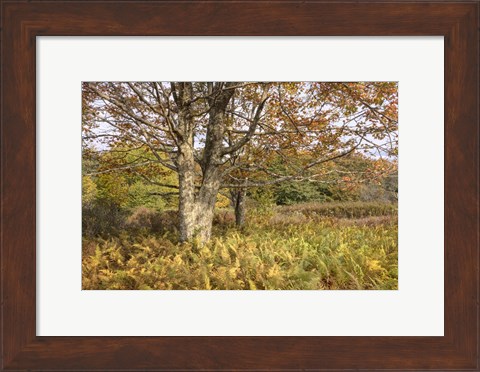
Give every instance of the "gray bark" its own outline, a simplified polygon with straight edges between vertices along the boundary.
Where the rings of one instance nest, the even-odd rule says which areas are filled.
[[[195,212],[195,192],[193,152],[184,149],[184,151],[180,152],[177,160],[178,166],[179,190],[179,238],[181,242],[190,241],[194,234],[195,222],[196,215]]]
[[[196,219],[195,196],[195,164],[193,142],[193,122],[191,110],[189,103],[192,98],[192,87],[191,83],[179,83],[177,87],[173,82],[172,85],[172,92],[179,110],[178,121],[178,130],[172,133],[175,137],[178,144],[178,153],[176,161],[179,183],[179,241],[184,242],[191,240],[194,236]]]

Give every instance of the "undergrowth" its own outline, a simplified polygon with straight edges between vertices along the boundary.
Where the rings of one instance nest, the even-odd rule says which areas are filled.
[[[216,226],[214,236],[206,246],[175,243],[174,234],[167,232],[162,235],[145,232],[134,234],[124,232],[115,237],[83,240],[83,289],[269,289],[292,289],[397,289],[398,266],[397,251],[397,230],[396,216],[391,213],[382,213],[378,216],[359,214],[357,219],[346,219],[342,217],[322,218],[317,217],[307,208],[305,213],[297,213],[301,208],[283,210],[284,216],[261,214],[250,216],[248,225],[241,229],[236,229],[229,220]]]

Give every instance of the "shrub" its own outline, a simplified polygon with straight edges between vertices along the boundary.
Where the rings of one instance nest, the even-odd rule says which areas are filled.
[[[248,207],[253,208],[260,213],[271,213],[275,205],[275,197],[273,189],[267,188],[253,188],[248,191],[248,197],[247,199]]]
[[[143,207],[145,207],[152,210],[161,211],[165,209],[167,205],[167,202],[165,198],[153,195],[152,194],[159,191],[159,187],[155,185],[146,184],[140,181],[137,181],[130,185],[128,191],[129,199],[128,206],[133,209]]]
[[[219,193],[215,204],[215,208],[219,208],[221,209],[230,207],[231,203],[230,199],[227,197]]]
[[[91,207],[94,203],[98,192],[97,187],[91,176],[83,176],[82,179],[82,207]]]
[[[318,184],[307,181],[301,182],[287,182],[281,183],[275,187],[275,200],[277,205],[288,205],[312,201],[326,201],[331,200],[330,196],[326,193],[327,191],[319,188]]]
[[[82,209],[82,229],[83,235],[88,237],[99,236],[107,236],[118,233],[123,228],[126,215],[126,212],[117,204],[113,202],[105,200],[95,200],[95,201],[83,206]]]
[[[235,224],[235,216],[233,212],[228,210],[219,210],[221,211],[216,211],[214,217],[213,221],[213,225],[220,225],[224,226],[233,225]]]
[[[128,217],[125,222],[125,226],[127,229],[138,230],[144,229],[150,231],[151,231],[160,223],[159,213],[153,209],[141,206],[134,209],[132,213]]]
[[[178,213],[175,211],[171,211],[159,212],[153,209],[145,207],[136,207],[125,221],[125,228],[133,232],[137,232],[164,233],[168,231],[174,231],[178,222]]]
[[[278,210],[285,214],[296,212],[302,213],[306,216],[313,217],[317,216],[322,217],[351,218],[361,218],[373,216],[381,216],[396,215],[398,212],[398,207],[396,203],[368,202],[341,202],[319,203],[306,203],[280,207]]]

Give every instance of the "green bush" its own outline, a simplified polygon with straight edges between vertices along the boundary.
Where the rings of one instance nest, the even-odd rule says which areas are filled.
[[[331,194],[328,190],[320,188],[316,183],[305,181],[301,182],[287,182],[281,183],[275,187],[274,196],[277,205],[288,205],[312,201],[328,201],[332,200],[330,196]]]
[[[168,202],[166,198],[154,195],[152,194],[159,191],[159,187],[154,185],[147,184],[141,181],[137,181],[130,185],[128,189],[128,197],[129,195],[128,206],[129,208],[134,209],[140,207],[151,209],[156,211],[160,211],[164,210],[168,206]]]

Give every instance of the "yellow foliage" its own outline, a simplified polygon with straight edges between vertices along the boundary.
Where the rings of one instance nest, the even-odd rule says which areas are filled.
[[[84,238],[84,245],[97,244],[93,254],[83,256],[82,269],[82,284],[84,289],[154,289],[158,290],[177,289],[338,289],[397,289],[398,282],[397,227],[395,218],[371,225],[339,222],[331,219],[307,220],[299,223],[283,224],[270,224],[270,216],[258,215],[241,231],[229,228],[221,234],[215,234],[209,243],[203,246],[196,246],[192,244],[173,244],[169,239],[156,236],[127,236],[106,240],[98,239],[93,242]]]
[[[95,183],[90,176],[83,176],[82,179],[82,205],[88,205],[92,203],[95,199],[97,196],[97,188]]]
[[[225,196],[221,194],[218,194],[215,206],[217,208],[228,208],[230,205],[230,200]]]

